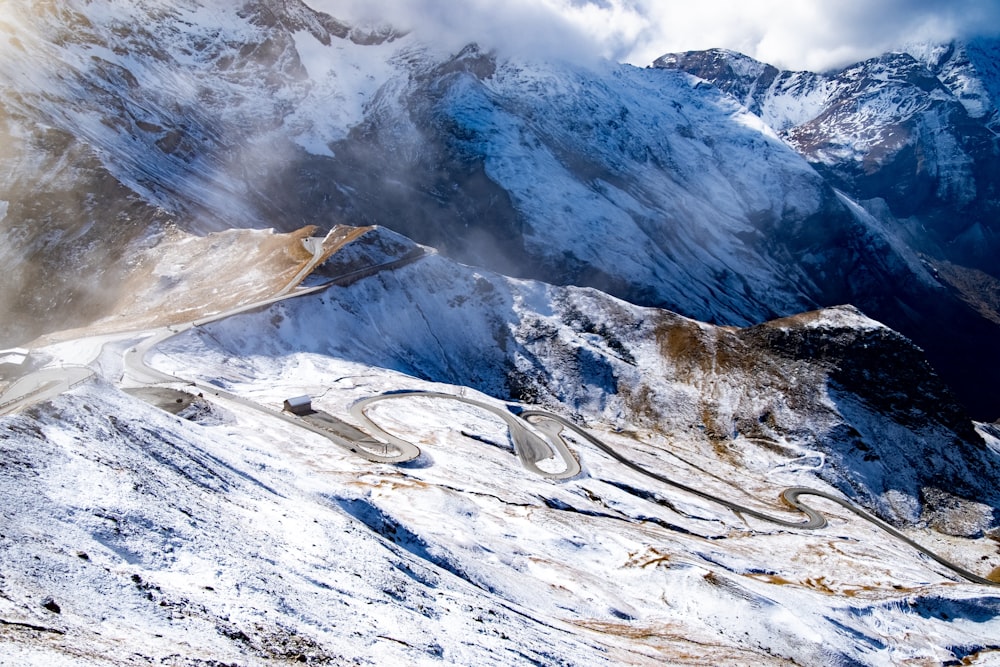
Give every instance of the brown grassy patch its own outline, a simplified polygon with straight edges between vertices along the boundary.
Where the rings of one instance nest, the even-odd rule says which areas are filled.
[[[167,234],[158,244],[139,255],[125,285],[124,294],[112,309],[115,314],[85,328],[54,333],[34,342],[31,346],[42,345],[85,335],[142,329],[185,322],[274,296],[289,284],[312,259],[312,254],[303,247],[302,241],[316,233],[316,227],[308,226],[289,233],[275,233],[269,230],[229,230],[200,237],[175,230]],[[336,226],[324,243],[321,263],[372,228]]]
[[[792,458],[798,455],[796,451],[789,447],[781,444],[769,438],[743,434],[743,439],[756,445],[770,452],[786,458]],[[741,429],[742,434],[745,429]]]
[[[663,551],[655,547],[647,547],[643,552],[631,552],[623,567],[643,568],[665,566],[670,566],[670,554]]]
[[[360,227],[355,227],[344,225],[336,225],[330,232],[324,244],[324,254],[321,263],[345,246],[375,228],[370,226]]]
[[[987,648],[970,655],[963,658],[961,664],[970,666],[980,664],[980,659],[989,654],[993,654],[1000,653],[998,649]]]
[[[978,269],[964,267],[944,261],[934,263],[939,272],[939,276],[952,287],[958,291],[962,299],[971,306],[984,317],[1000,325],[1000,280]]]
[[[352,479],[345,482],[346,486],[359,488],[395,491],[401,489],[421,489],[438,488],[437,486],[412,478],[399,475],[391,477],[381,477],[371,481],[367,481],[360,479]]]
[[[882,599],[887,594],[905,594],[919,589],[893,585],[889,586],[840,584],[835,582],[829,581],[824,577],[808,578],[801,581],[793,581],[776,574],[759,574],[755,573],[744,575],[750,578],[780,586],[788,586],[812,589],[827,595],[845,596],[849,598],[876,599]]]
[[[690,380],[693,373],[707,374],[738,369],[753,370],[759,366],[759,360],[747,354],[747,347],[740,339],[737,334],[739,330],[731,327],[708,327],[692,321],[680,319],[664,318],[654,328],[654,334],[658,344],[661,356],[674,363],[680,374]]]
[[[679,640],[691,643],[686,637],[685,628],[679,625],[667,623],[655,626],[591,620],[582,620],[573,622],[576,625],[605,634],[636,640],[663,639]]]
[[[654,428],[660,421],[660,413],[657,407],[654,393],[648,385],[643,384],[633,388],[629,383],[623,381],[618,383],[617,390],[627,408],[637,421],[650,425]]]
[[[825,577],[809,578],[798,582],[792,581],[779,575],[763,574],[748,574],[747,576],[754,579],[761,580],[774,585],[800,587],[816,590],[828,595],[834,595],[844,592],[835,590],[827,581]]]
[[[705,375],[711,370],[713,363],[713,351],[709,345],[706,334],[698,324],[692,321],[667,319],[657,324],[653,330],[661,356],[674,364],[681,380],[691,380],[695,371]]]
[[[730,447],[731,440],[725,430],[719,426],[718,416],[708,402],[703,402],[700,411],[700,416],[705,429],[705,434],[717,458],[733,466],[742,466],[742,457],[738,451]]]
[[[614,622],[598,620],[571,620],[567,623],[604,635],[625,639],[632,643],[630,649],[633,653],[624,658],[625,664],[674,665],[757,665],[794,664],[780,659],[735,647],[721,646],[718,638],[713,636],[695,636],[691,627],[672,622],[649,624]],[[643,652],[635,654],[643,645],[657,652],[656,658]]]

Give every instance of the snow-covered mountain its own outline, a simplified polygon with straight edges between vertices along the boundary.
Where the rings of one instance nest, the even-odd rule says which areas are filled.
[[[882,198],[899,220],[920,216],[934,236],[915,240],[925,246],[960,246],[950,254],[961,258],[961,252],[991,259],[996,235],[993,226],[997,205],[995,132],[990,128],[997,107],[987,91],[1000,81],[995,70],[978,71],[966,55],[971,47],[951,45],[944,55],[927,48],[924,58],[935,59],[932,66],[905,52],[891,53],[831,73],[783,72],[739,54],[720,50],[663,56],[655,63],[658,67],[685,70],[712,82],[738,99],[777,131],[840,189],[863,201]],[[962,247],[962,237],[973,237],[990,245]],[[942,210],[951,212],[951,219],[944,221]]]
[[[905,51],[927,66],[963,105],[971,118],[985,122],[988,127],[995,132],[1000,128],[1000,70],[997,65],[1000,54],[1000,44],[995,40],[980,39],[966,42],[954,42],[946,44],[923,43],[906,46]]]
[[[399,664],[871,664],[987,662],[999,652],[1000,428],[968,417],[998,415],[1000,300],[994,257],[997,77],[990,43],[913,47],[832,73],[788,73],[728,52],[664,56],[655,68],[531,59],[469,46],[455,54],[387,26],[356,28],[302,1],[61,0],[2,6],[0,33],[0,347],[27,341],[32,350],[0,354],[0,664],[130,665]],[[420,447],[414,460],[387,463],[391,447],[358,433],[377,427]],[[568,445],[568,459],[529,457],[516,429]],[[300,419],[280,410],[305,394],[316,412]],[[357,401],[382,396],[362,413]]]
[[[394,270],[191,329],[154,348],[149,363],[194,385],[120,390],[121,356],[143,333],[108,339],[97,364],[103,378],[0,421],[0,480],[6,492],[0,531],[0,664],[120,665],[138,661],[183,664],[558,664],[881,664],[972,659],[995,652],[1000,603],[991,588],[955,581],[953,573],[837,504],[821,504],[831,524],[819,530],[775,525],[750,511],[799,524],[799,516],[776,502],[780,488],[805,486],[861,503],[949,560],[984,575],[1000,565],[994,540],[1000,460],[996,428],[971,425],[911,342],[846,306],[739,329],[707,325],[664,311],[631,305],[594,290],[511,279],[432,254]],[[424,450],[418,459],[398,466],[371,462],[276,415],[284,399],[308,392],[314,409],[349,420],[355,400],[402,390],[431,390],[507,411],[540,405],[575,420],[617,455],[571,433],[567,436],[582,472],[567,480],[542,478],[521,467],[503,423],[481,408],[439,398],[402,396],[369,410],[370,418]],[[380,263],[410,254],[405,239],[375,228],[332,256],[333,264]],[[95,344],[84,339],[53,345],[42,351],[61,363],[78,362]],[[735,512],[710,496],[748,507]]]
[[[738,466],[757,440],[813,448],[829,460],[820,473],[850,497],[857,497],[895,521],[935,521],[923,498],[937,492],[981,499],[988,506],[999,506],[1000,474],[969,419],[911,342],[849,307],[817,311],[737,330],[703,324],[667,311],[638,307],[595,290],[513,280],[434,256],[337,293],[285,302],[258,314],[233,317],[174,338],[160,349],[171,374],[212,383],[248,396],[261,390],[256,363],[275,365],[265,375],[269,384],[275,376],[303,378],[302,360],[328,357],[386,369],[424,380],[464,386],[490,396],[517,399],[622,428],[641,427],[680,433],[727,450],[735,440],[741,446],[730,455]],[[375,230],[357,247],[390,248],[405,256],[407,245],[385,230]],[[995,520],[989,511],[974,533],[989,529]],[[904,510],[893,506],[896,492],[907,498]],[[309,394],[321,394],[324,386],[310,382]],[[176,367],[177,360],[192,356],[192,362]],[[268,387],[269,403],[278,398]]]
[[[776,130],[834,186],[864,206],[890,233],[921,256],[951,296],[931,300],[919,315],[894,310],[892,306],[877,310],[880,319],[908,332],[929,350],[940,368],[962,387],[965,399],[981,410],[996,402],[992,396],[983,402],[975,397],[990,393],[992,371],[982,374],[983,354],[990,369],[998,360],[989,341],[995,340],[1000,279],[995,258],[1000,250],[1000,232],[998,228],[1000,165],[996,131],[997,98],[1000,82],[996,62],[1000,41],[982,40],[966,44],[916,45],[835,71],[823,73],[781,71],[740,54],[721,50],[666,55],[656,61],[656,67],[685,71],[715,84]],[[957,335],[942,335],[932,322],[952,321]],[[956,298],[966,306],[953,307],[948,301]],[[957,349],[973,350],[969,354],[956,353]]]
[[[741,326],[822,306],[849,302],[915,339],[978,415],[993,418],[997,397],[970,369],[1000,367],[982,341],[996,331],[984,290],[952,291],[935,278],[960,273],[951,283],[967,286],[993,269],[947,257],[952,264],[928,268],[916,255],[943,238],[919,239],[919,223],[898,225],[872,203],[863,211],[853,202],[878,193],[851,187],[854,170],[804,160],[781,136],[787,123],[771,113],[762,122],[721,91],[678,72],[613,65],[530,61],[468,48],[454,55],[387,28],[358,31],[302,2],[249,2],[240,9],[196,2],[83,3],[69,0],[34,9],[10,8],[0,41],[5,133],[3,205],[4,307],[20,317],[3,322],[8,344],[110,312],[129,279],[133,249],[173,226],[198,233],[235,227],[271,227],[287,232],[307,224],[383,224],[466,262],[522,277],[593,286],[636,303],[665,307],[702,320]],[[990,202],[986,177],[980,185],[942,186],[941,222],[956,201]],[[816,83],[816,92],[782,97],[804,121],[817,99],[838,86]],[[948,334],[935,324],[943,317],[961,324]],[[60,265],[94,277],[80,282]],[[45,280],[44,294],[31,287]],[[113,243],[103,230],[115,227]]]
[[[101,168],[186,229],[201,231],[236,226],[271,226],[287,230],[309,223],[382,223],[467,261],[554,281],[592,284],[638,301],[672,306],[697,317],[744,323],[844,299],[838,286],[814,285],[809,275],[830,268],[789,262],[791,237],[803,222],[821,216],[840,233],[856,224],[819,176],[757,123],[715,93],[700,94],[688,78],[610,66],[599,72],[572,66],[503,61],[472,48],[456,56],[435,53],[411,39],[361,45],[318,27],[303,29],[301,14],[323,17],[295,3],[252,4],[239,13],[147,2],[134,5],[130,15],[100,14],[85,6],[54,16],[32,17],[41,43],[29,49],[13,38],[8,69],[51,73],[43,82],[10,74],[15,101],[9,114],[31,128],[41,119],[101,155]],[[7,211],[10,226],[25,226],[55,211],[31,212],[13,195]],[[52,35],[73,21],[88,26],[71,40]],[[130,28],[153,21],[159,28],[148,32]],[[822,236],[810,245],[833,248]],[[845,257],[819,260],[839,267]],[[768,165],[747,173],[746,165]]]

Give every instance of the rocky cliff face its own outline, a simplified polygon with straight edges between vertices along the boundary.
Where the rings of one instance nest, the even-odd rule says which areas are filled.
[[[908,53],[926,65],[963,105],[971,118],[982,122],[994,132],[998,130],[998,109],[1000,105],[1000,70],[998,64],[1000,45],[996,40],[976,40],[968,42],[955,42],[944,44],[911,44],[905,49]]]
[[[742,55],[720,50],[663,56],[656,66],[686,71],[712,82],[740,101],[776,129],[797,150],[831,180],[832,184],[860,201],[883,199],[896,219],[920,218],[930,235],[912,239],[919,249],[986,267],[987,256],[996,243],[997,175],[998,158],[994,130],[990,127],[997,107],[986,91],[997,84],[995,71],[975,69],[967,54],[972,47],[952,45],[942,52],[924,46],[926,63],[906,52],[890,53],[831,73],[783,72]],[[988,248],[979,245],[985,238]]]

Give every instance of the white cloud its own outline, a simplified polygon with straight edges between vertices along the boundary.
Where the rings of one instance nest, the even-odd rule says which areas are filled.
[[[309,6],[350,22],[366,24],[383,23],[399,29],[416,32],[421,39],[455,51],[474,41],[485,48],[544,57],[597,58],[604,56],[601,45],[586,30],[586,24],[575,20],[565,12],[562,0],[508,0],[501,2],[485,0],[304,0]]]
[[[474,40],[485,47],[549,57],[563,56],[569,58],[604,57],[644,66],[666,52],[723,47],[737,50],[780,67],[821,70],[869,57],[914,40],[943,40],[980,34],[1000,35],[1000,3],[992,0],[842,0],[836,3],[825,0],[611,0],[440,0],[306,0],[311,6],[348,19],[380,21],[412,29],[453,49]]]
[[[935,0],[842,0],[835,3],[824,0],[700,0],[685,2],[654,0],[589,0],[585,3],[563,0],[563,13],[600,44],[607,55],[644,66],[663,53],[721,47],[734,49],[775,65],[796,69],[824,69],[869,57],[912,41],[949,39],[980,34],[1000,34],[1000,4],[992,0],[952,0],[946,4]],[[586,13],[579,9],[583,3],[590,9]]]

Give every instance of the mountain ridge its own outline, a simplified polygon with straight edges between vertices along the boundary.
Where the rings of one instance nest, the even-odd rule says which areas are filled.
[[[984,417],[994,410],[988,377],[981,369],[997,363],[988,342],[999,333],[968,310],[977,310],[986,321],[995,321],[980,304],[992,300],[991,278],[979,284],[982,289],[968,290],[969,281],[982,274],[995,276],[997,194],[995,189],[998,149],[993,119],[996,111],[991,92],[1000,80],[984,55],[998,49],[995,40],[938,46],[918,45],[911,48],[915,55],[900,50],[827,73],[785,72],[737,53],[721,50],[665,55],[655,65],[703,76],[770,124],[823,175],[865,209],[894,240],[914,253],[932,272],[947,295],[930,299],[923,315],[889,304],[865,308],[896,328],[908,332],[931,356],[953,384],[963,386],[963,399]],[[931,322],[953,321],[952,334],[943,335]]]

